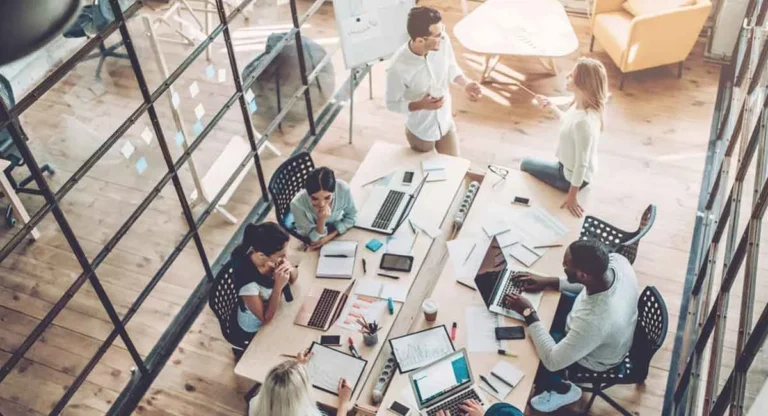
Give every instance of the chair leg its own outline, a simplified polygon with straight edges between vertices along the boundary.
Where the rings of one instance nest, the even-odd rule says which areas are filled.
[[[619,88],[620,91],[623,90],[624,83],[625,79],[625,73],[622,73],[620,77],[620,81]]]
[[[608,396],[602,391],[602,390],[594,394],[598,395],[616,410],[624,416],[634,416],[634,415],[625,409],[614,400]]]
[[[588,415],[592,405],[593,405],[594,402],[598,395],[594,390],[592,394],[589,401],[582,413],[584,416]]]
[[[682,77],[683,69],[683,61],[682,61],[678,63],[678,72],[677,77],[680,78]]]
[[[589,50],[591,52],[593,52],[594,43],[595,39],[594,35],[592,35],[591,38]]]

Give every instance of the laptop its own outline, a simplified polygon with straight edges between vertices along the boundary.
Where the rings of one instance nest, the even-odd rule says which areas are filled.
[[[483,404],[476,388],[465,348],[454,352],[418,370],[409,373],[409,381],[421,415],[431,416],[436,415],[440,410],[448,411],[450,415],[456,415],[463,414],[458,407],[465,401],[473,399]]]
[[[311,328],[327,331],[338,318],[342,311],[351,292],[354,283],[354,279],[343,293],[338,290],[326,288],[314,288],[307,294],[299,311],[294,321],[294,324]]]
[[[527,298],[535,309],[539,306],[542,296],[542,292],[527,292],[523,291],[522,283],[516,277],[521,273],[526,273],[526,270],[514,270],[509,267],[505,256],[496,237],[493,238],[474,280],[476,287],[480,293],[489,311],[523,321],[523,316],[512,310],[503,307],[503,297],[509,293],[515,293]]]
[[[374,188],[365,204],[359,213],[355,226],[359,228],[376,232],[388,235],[394,234],[402,223],[406,220],[422,189],[427,180],[428,174],[423,177],[423,178],[412,194],[399,190],[392,189],[385,187],[378,187]]]

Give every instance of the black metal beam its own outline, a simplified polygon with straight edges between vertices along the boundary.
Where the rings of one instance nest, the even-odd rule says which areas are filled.
[[[301,30],[296,2],[294,0],[289,2],[290,6],[292,19],[294,28],[297,29],[295,33],[295,46],[297,51],[297,55],[299,67],[300,78],[304,87],[304,94],[306,109],[308,116],[310,134],[316,134],[316,129],[311,100],[311,95],[310,90],[306,88],[309,84],[307,77],[307,70],[304,58],[303,43],[302,41]],[[315,3],[321,3],[321,0],[317,0]],[[287,104],[286,108],[290,108]]]

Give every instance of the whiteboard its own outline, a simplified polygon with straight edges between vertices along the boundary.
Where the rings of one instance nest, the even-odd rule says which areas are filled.
[[[410,10],[415,4],[415,0],[333,0],[334,10],[346,68],[351,69],[368,63],[386,59],[409,40],[406,27],[407,17]]]

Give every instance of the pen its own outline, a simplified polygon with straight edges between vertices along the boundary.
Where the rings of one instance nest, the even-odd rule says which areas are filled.
[[[481,380],[485,382],[494,392],[499,393],[499,392],[490,382],[485,376],[481,375],[479,376],[481,379]]]
[[[331,258],[346,258],[349,256],[342,254],[332,254],[330,255],[325,255],[322,257]]]
[[[497,374],[492,371],[491,370],[491,375],[495,377],[508,386],[512,388],[514,388],[514,386],[510,383]]]
[[[366,260],[364,259],[362,259],[362,265],[364,273],[365,274],[367,274],[367,267]]]
[[[351,337],[348,338],[349,347],[349,351],[357,358],[361,358],[361,357],[357,350]]]
[[[507,351],[503,349],[498,349],[497,352],[499,355],[503,355],[513,357],[517,357],[517,355],[513,353]]]
[[[391,275],[383,273],[378,273],[379,276],[385,277],[393,279],[399,279],[399,276]]]
[[[414,225],[410,219],[408,219],[408,222],[411,229],[413,233],[416,233],[416,230]]]
[[[280,354],[280,356],[290,358],[296,359],[297,357],[296,355],[286,354]]]
[[[475,243],[465,259],[463,263],[463,264],[467,264],[466,263],[471,256],[473,252],[476,247],[476,243]]]
[[[545,245],[535,246],[534,249],[554,248],[564,246],[562,245],[564,244],[552,244],[548,245]]]
[[[457,323],[455,322],[453,322],[451,332],[451,337],[452,341],[455,341],[457,327]]]

